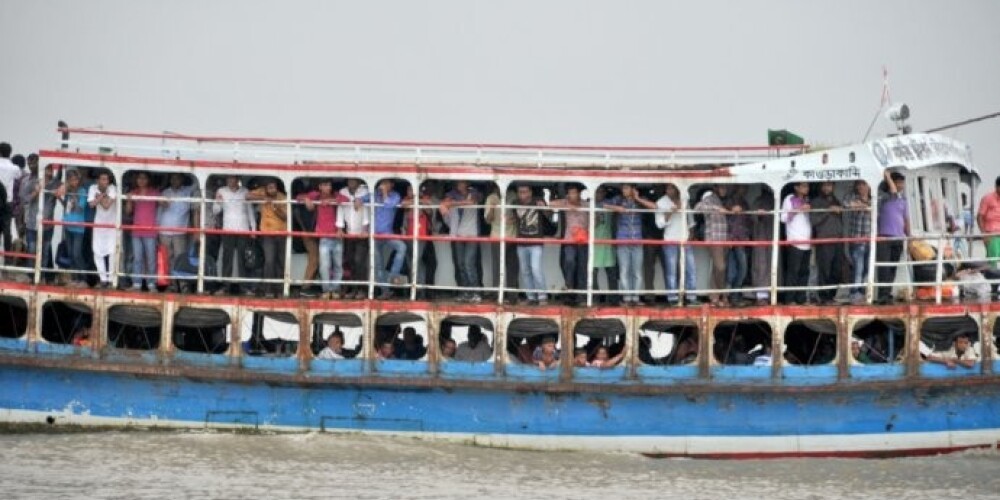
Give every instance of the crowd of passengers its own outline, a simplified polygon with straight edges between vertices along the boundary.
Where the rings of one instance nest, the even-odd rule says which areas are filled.
[[[681,193],[673,183],[647,188],[628,183],[599,187],[593,194],[598,210],[591,218],[581,185],[566,182],[549,186],[552,197],[543,195],[543,186],[520,184],[507,194],[508,213],[501,215],[499,190],[483,193],[467,181],[424,183],[418,190],[383,179],[373,190],[359,180],[312,179],[295,181],[290,198],[278,179],[229,177],[208,187],[206,213],[200,214],[202,190],[186,175],[155,176],[146,172],[130,172],[120,186],[107,170],[47,165],[40,175],[37,155],[12,157],[10,144],[0,144],[0,185],[7,201],[0,205],[0,227],[5,253],[14,249],[12,221],[24,252],[37,252],[39,219],[52,221],[61,206],[61,224],[42,226],[42,268],[68,270],[69,286],[111,287],[114,263],[123,273],[118,286],[141,290],[189,291],[198,272],[198,229],[204,217],[207,231],[205,253],[206,290],[213,293],[282,296],[286,267],[286,231],[296,230],[295,245],[308,255],[303,275],[290,278],[319,284],[294,290],[333,299],[368,297],[369,251],[373,251],[377,299],[395,298],[409,281],[433,286],[438,265],[434,242],[410,237],[448,235],[458,292],[448,292],[457,302],[482,302],[485,273],[497,284],[503,267],[506,287],[523,289],[524,293],[506,293],[507,301],[549,304],[551,270],[544,268],[545,241],[559,240],[559,260],[566,293],[560,295],[570,306],[582,302],[589,276],[598,292],[602,273],[612,294],[596,294],[600,302],[637,304],[658,299],[644,290],[653,286],[657,262],[661,265],[668,305],[697,304],[706,299],[714,306],[770,303],[772,246],[748,243],[772,240],[776,213],[785,239],[779,262],[783,287],[804,287],[781,294],[784,303],[833,302],[839,285],[848,284],[852,301],[863,300],[869,260],[871,226],[872,193],[866,182],[857,181],[849,195],[838,199],[832,182],[794,184],[775,213],[773,193],[766,187],[751,201],[746,185],[714,184],[697,193],[683,214]],[[887,171],[875,216],[879,237],[902,238],[911,235],[903,175]],[[979,224],[984,231],[1000,230],[1000,178],[997,192],[986,196],[980,206]],[[903,240],[879,241],[875,248],[879,263],[898,262],[904,249]],[[699,294],[696,286],[698,274],[707,273],[710,290],[752,288],[757,291]],[[890,285],[896,277],[897,266],[879,266],[875,282]],[[156,253],[163,247],[172,279],[164,288]],[[479,236],[515,238],[506,244],[504,263],[498,258],[501,242],[480,243]],[[877,302],[889,302],[892,286],[877,287]],[[1000,238],[992,238],[987,245],[989,256],[1000,256]],[[134,226],[118,247],[116,224]],[[417,299],[439,298],[444,292],[421,288]],[[816,239],[859,238],[851,243],[812,243]],[[707,254],[707,269],[696,269],[695,253]],[[60,275],[50,270],[41,274],[44,282],[55,282]],[[615,241],[593,245],[594,256],[588,256],[590,233],[598,241]],[[484,245],[492,245],[492,259],[483,259]],[[819,291],[807,295],[811,274]],[[61,245],[53,249],[54,232],[61,231]],[[683,267],[685,298],[678,294]],[[410,264],[415,253],[419,264],[415,276]],[[237,278],[242,281],[215,281],[215,276]],[[687,241],[704,241],[702,245],[681,247]],[[295,224],[288,226],[288,210]]]

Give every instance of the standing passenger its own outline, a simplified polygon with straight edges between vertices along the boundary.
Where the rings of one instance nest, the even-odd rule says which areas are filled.
[[[192,226],[192,214],[194,214],[194,220],[198,222],[199,205],[192,200],[201,196],[196,182],[189,185],[184,185],[185,178],[183,174],[174,173],[169,176],[169,187],[163,190],[158,221],[160,229],[159,235],[160,243],[166,247],[171,268],[178,258],[186,258],[189,251],[189,235],[184,231]],[[176,289],[181,288],[181,283],[172,283],[171,288]]]
[[[581,197],[581,186],[573,184],[566,187],[566,198],[562,200],[554,200],[549,206],[564,208],[565,212],[563,216],[565,232],[561,249],[562,257],[561,262],[562,272],[567,290],[586,291],[588,273],[589,213],[584,209]],[[584,299],[583,295],[574,294],[569,296],[567,303],[571,305],[576,305]]]
[[[977,216],[977,221],[981,234],[990,235],[986,237],[986,251],[988,260],[994,267],[1000,267],[1000,176],[998,176],[995,182],[995,190],[982,197]]]
[[[60,190],[62,183],[56,175],[56,165],[48,164],[45,169],[44,174],[44,191],[43,210],[41,216],[42,221],[50,221],[54,220],[55,207],[57,199],[57,194]],[[54,269],[52,251],[52,242],[54,234],[54,226],[42,224],[42,265],[43,269]],[[48,283],[53,282],[54,274],[51,272],[43,273],[44,280]],[[28,223],[33,224],[37,227],[39,220]],[[37,194],[36,199],[31,202],[36,204]]]
[[[111,272],[116,260],[116,249],[118,229],[114,227],[95,227],[93,231],[92,246],[94,261],[98,274],[101,288],[109,288],[112,280]],[[102,225],[115,225],[118,221],[118,213],[115,201],[118,195],[117,190],[111,183],[110,172],[100,172],[97,184],[90,186],[87,199],[89,206],[95,209],[94,223]]]
[[[695,205],[694,210],[704,216],[704,241],[709,244],[708,251],[713,270],[710,275],[710,288],[716,290],[724,289],[726,285],[727,248],[722,244],[728,241],[729,236],[727,215],[731,212],[724,207],[723,199],[728,192],[728,185],[719,184],[704,192],[699,202]],[[709,298],[713,306],[719,307],[728,305],[727,296],[717,291],[709,294]],[[734,211],[740,208],[736,207]]]
[[[608,290],[617,291],[619,284],[617,263],[614,249],[608,243],[594,244],[593,270],[593,290],[599,290],[598,279],[599,271],[603,268],[608,284]],[[613,235],[612,228],[613,216],[610,212],[599,210],[595,213],[594,224],[594,240],[612,240]],[[603,203],[607,196],[607,188],[600,186],[594,192],[596,207],[603,207]],[[599,298],[602,303],[619,304],[620,296],[614,295],[607,296],[603,295]]]
[[[14,188],[15,180],[22,175],[22,170],[11,162],[12,146],[8,143],[4,142],[0,144],[0,185],[4,190],[6,201],[0,208],[0,236],[3,240],[3,252],[10,252],[12,247],[12,235],[11,228],[13,204],[17,194]]]
[[[863,179],[854,182],[854,191],[844,199],[844,205],[848,210],[845,215],[846,223],[845,237],[855,239],[864,238],[865,241],[853,241],[848,243],[849,257],[853,267],[853,282],[856,286],[851,291],[851,302],[860,302],[864,300],[865,294],[863,285],[867,279],[870,251],[871,225],[871,198],[870,187]]]
[[[667,184],[664,195],[657,202],[656,225],[663,230],[663,239],[669,243],[665,244],[662,249],[664,280],[667,291],[667,301],[670,306],[677,306],[679,302],[678,288],[679,278],[679,267],[681,243],[688,239],[688,226],[687,217],[681,212],[682,204],[679,189],[673,184]],[[696,304],[696,280],[695,259],[691,247],[684,246],[684,284],[687,304]]]
[[[300,195],[299,199],[304,202],[306,211],[315,214],[315,233],[319,236],[318,251],[318,268],[322,283],[322,290],[326,299],[339,299],[343,274],[343,239],[340,230],[337,225],[339,218],[339,211],[349,203],[348,199],[337,193],[333,192],[331,179],[323,179],[318,182],[318,191],[314,191]]]
[[[520,286],[528,290],[526,294],[529,302],[541,305],[547,305],[547,296],[545,278],[543,266],[543,244],[539,242],[519,242],[517,250],[520,272]],[[541,239],[545,237],[545,218],[549,217],[548,211],[541,208],[545,206],[545,202],[541,199],[534,197],[531,186],[521,185],[517,188],[518,198],[518,206],[514,211],[517,227],[517,238],[522,239]]]
[[[63,207],[62,222],[72,224],[81,224],[86,222],[86,213],[88,189],[82,186],[80,172],[76,170],[69,170],[67,174],[67,184],[61,188],[58,194],[59,200]],[[65,242],[72,263],[70,269],[78,272],[70,275],[71,286],[78,287],[85,287],[86,277],[82,272],[88,268],[84,255],[84,244],[85,228],[80,225],[63,225],[62,238]]]
[[[890,303],[893,285],[896,279],[897,269],[895,265],[886,266],[887,263],[897,264],[901,256],[904,246],[902,238],[910,236],[908,202],[904,194],[905,178],[901,173],[884,170],[887,192],[880,194],[878,216],[878,236],[886,238],[900,238],[890,241],[882,241],[877,243],[876,252],[876,259],[880,265],[877,269],[878,283],[881,285],[878,290],[878,303]]]
[[[746,185],[736,185],[733,193],[726,202],[728,209],[732,212],[728,217],[728,238],[734,245],[729,250],[727,258],[727,286],[731,289],[739,289],[743,287],[748,271],[748,247],[738,243],[750,240],[751,232],[752,216],[746,213],[750,208],[746,197],[748,189]],[[743,300],[743,293],[734,291],[729,294],[730,303],[738,304]]]
[[[392,297],[388,284],[398,285],[405,284],[405,278],[401,276],[401,272],[406,253],[406,246],[401,239],[395,238],[394,223],[397,210],[402,200],[398,192],[394,191],[394,180],[384,179],[378,183],[376,192],[374,196],[375,205],[375,213],[374,232],[376,236],[375,242],[375,265],[376,281],[380,286],[379,299],[388,299]],[[391,260],[387,271],[386,262],[387,253]]]
[[[476,190],[470,187],[468,181],[457,181],[453,189],[446,194],[440,208],[442,215],[446,217],[450,231],[450,236],[460,239],[454,242],[452,247],[456,252],[454,262],[456,263],[455,276],[457,285],[463,289],[456,300],[462,302],[478,303],[482,301],[480,291],[473,291],[469,289],[479,286],[480,279],[479,272],[481,268],[478,259],[478,241],[461,241],[467,238],[474,238],[479,236],[479,206],[482,202],[482,195]]]
[[[148,291],[156,291],[156,253],[157,199],[145,199],[137,200],[132,197],[156,197],[160,195],[159,191],[149,185],[150,180],[147,172],[139,172],[136,177],[136,185],[126,198],[125,213],[133,216],[133,224],[138,228],[132,230],[132,288],[137,291],[142,289],[144,282]]]
[[[213,213],[222,215],[222,230],[245,233],[255,231],[256,223],[253,207],[247,202],[247,190],[241,186],[239,177],[231,175],[226,178],[226,186],[219,188],[216,192],[215,202],[213,206]],[[245,276],[244,261],[244,252],[251,238],[245,234],[223,234],[221,240],[221,247],[218,260],[220,276],[224,278],[231,276],[238,278]],[[228,288],[235,293],[239,293],[244,288],[238,283],[232,283]],[[220,295],[227,293],[227,287],[225,283],[215,294]],[[250,290],[246,288],[248,295]]]
[[[774,216],[773,212],[775,205],[774,195],[771,189],[765,186],[753,205],[754,213],[752,240],[759,242],[769,242],[768,245],[753,246],[752,253],[751,278],[753,287],[766,289],[756,291],[755,296],[758,305],[769,305],[770,294],[768,290],[771,283],[772,260],[774,248],[771,243],[774,237]]]
[[[842,214],[842,205],[834,193],[834,182],[827,181],[820,184],[820,193],[811,203],[812,209],[817,211],[810,214],[811,223],[814,237],[818,239],[840,238],[843,234]],[[843,243],[824,243],[815,245],[815,254],[817,265],[818,287],[841,285],[842,280],[841,264],[843,256]],[[831,303],[839,291],[835,289],[818,289],[817,294],[821,303]]]
[[[247,193],[246,200],[251,201],[263,201],[259,206],[260,214],[260,232],[265,233],[278,233],[288,231],[286,195],[279,191],[277,179],[268,179],[264,186]],[[282,280],[284,276],[284,265],[287,236],[274,234],[269,235],[265,234],[259,239],[264,255],[264,266],[263,279],[268,280]],[[265,282],[264,287],[268,296],[282,296],[283,283]]]
[[[635,185],[626,183],[622,185],[622,194],[604,203],[604,207],[618,213],[618,220],[615,240],[622,241],[642,241],[642,214],[636,210],[643,208],[655,209],[657,204],[640,197]],[[641,244],[619,244],[617,248],[621,286],[621,290],[634,292],[624,296],[624,303],[639,304],[639,296],[636,292],[643,289],[643,253]]]
[[[509,239],[517,237],[517,228],[515,218],[509,208],[504,219],[505,226],[501,227],[500,191],[499,186],[495,186],[486,200],[486,211],[484,217],[486,221],[490,226],[490,237],[494,240],[491,244],[492,257],[491,261],[493,286],[500,288],[500,267],[504,265],[504,286],[509,289],[517,288],[519,270],[518,265],[517,244],[510,242],[500,243],[499,238],[504,237]],[[504,262],[500,263],[500,249],[502,243],[504,247]],[[509,191],[507,199],[515,198],[514,191]],[[505,301],[512,301],[512,295],[508,295]]]
[[[805,182],[799,182],[793,186],[794,191],[785,198],[782,204],[781,215],[781,220],[786,226],[786,240],[798,242],[786,247],[785,272],[785,285],[789,287],[804,287],[808,285],[809,272],[810,266],[812,229],[809,216],[811,206],[808,198],[809,184]],[[787,291],[792,303],[804,304],[807,302],[807,294],[805,289]]]
[[[346,186],[341,189],[339,194],[351,202],[338,211],[338,227],[343,229],[346,237],[344,244],[345,276],[349,271],[351,281],[362,282],[368,281],[369,261],[369,243],[367,239],[370,227],[370,219],[369,212],[363,201],[369,194],[368,187],[357,179],[347,179]],[[367,297],[367,286],[357,285],[352,298],[361,299]]]
[[[433,215],[433,209],[428,207],[434,204],[426,184],[420,187],[421,194],[419,200],[420,210],[416,211],[413,207],[415,198],[413,186],[409,185],[407,189],[407,195],[403,203],[405,210],[403,221],[403,233],[411,238],[407,240],[407,263],[412,263],[415,251],[417,259],[417,268],[416,272],[411,271],[411,280],[420,285],[434,285],[437,266],[436,250],[433,241],[421,239],[431,235],[431,222]],[[418,289],[416,297],[421,300],[431,295],[428,290]],[[415,234],[418,238],[414,249],[412,238]]]

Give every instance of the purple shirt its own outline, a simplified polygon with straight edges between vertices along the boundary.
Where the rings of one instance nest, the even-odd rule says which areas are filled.
[[[884,194],[879,198],[878,217],[878,235],[892,237],[901,237],[905,236],[905,225],[909,215],[908,208],[908,203],[905,197],[900,193],[896,195]]]

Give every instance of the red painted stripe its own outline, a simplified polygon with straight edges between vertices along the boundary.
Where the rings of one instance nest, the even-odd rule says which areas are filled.
[[[542,144],[437,142],[368,140],[314,139],[194,135],[184,134],[163,134],[79,128],[64,128],[57,131],[78,135],[137,138],[148,139],[201,142],[217,142],[318,145],[410,147],[477,149],[546,150],[577,151],[659,152],[680,152],[757,151],[796,151],[808,149],[806,145],[756,146],[705,146],[701,147],[649,146],[560,145]]]

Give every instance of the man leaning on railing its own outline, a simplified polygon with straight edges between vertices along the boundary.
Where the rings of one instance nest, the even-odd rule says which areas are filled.
[[[877,281],[879,285],[877,296],[877,303],[884,304],[891,302],[893,284],[896,280],[897,268],[895,264],[899,262],[904,246],[904,239],[910,236],[908,201],[904,195],[905,177],[899,173],[886,170],[884,174],[887,191],[879,195],[878,226],[878,234],[880,238],[890,238],[890,240],[877,242],[876,255],[877,261],[880,265],[877,269]]]
[[[1000,223],[1000,176],[998,176],[995,182],[995,190],[983,196],[980,203],[977,217],[977,221],[981,234],[988,235],[984,242],[986,247],[987,259],[995,266],[1000,266]]]

